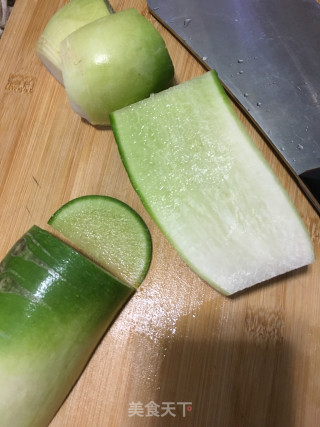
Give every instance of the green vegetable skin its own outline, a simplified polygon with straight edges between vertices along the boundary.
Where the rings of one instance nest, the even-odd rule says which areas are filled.
[[[34,226],[18,241],[0,264],[0,423],[2,427],[27,427],[47,426],[80,374],[90,356],[110,323],[121,308],[133,293],[134,289],[122,283],[80,254],[46,231]]]
[[[60,208],[49,220],[49,224],[60,232],[89,257],[108,271],[126,283],[137,288],[146,276],[150,265],[152,248],[150,233],[142,219],[134,210],[119,200],[107,196],[89,195],[72,200]]]
[[[49,21],[39,39],[36,46],[36,51],[40,59],[51,74],[63,85],[63,81],[61,67],[60,44],[66,37],[79,28],[91,22],[110,14],[110,12],[104,0],[70,0],[65,6],[58,10],[54,16]]]
[[[225,294],[231,294],[270,278],[308,264],[315,260],[311,241],[302,221],[281,185],[265,160],[249,137],[233,109],[214,71],[192,80],[111,114],[111,123],[121,156],[134,188],[150,214],[189,266],[210,284]]]
[[[109,124],[109,113],[130,104],[147,97],[152,93],[158,92],[166,88],[171,84],[174,72],[173,65],[163,39],[153,25],[134,9],[128,9],[97,20],[87,25],[74,32],[61,43],[61,53],[63,78],[67,94],[73,109],[92,124],[105,125]]]

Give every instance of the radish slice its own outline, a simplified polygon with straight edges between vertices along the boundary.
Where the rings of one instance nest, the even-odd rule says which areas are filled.
[[[131,286],[138,287],[145,277],[150,265],[152,248],[150,234],[145,224],[139,215],[125,203],[111,197],[95,195],[89,195],[72,200],[60,208],[49,220],[49,224],[70,240],[72,244],[101,266],[118,278]]]

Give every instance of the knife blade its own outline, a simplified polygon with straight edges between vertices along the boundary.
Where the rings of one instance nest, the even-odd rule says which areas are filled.
[[[161,22],[209,69],[215,68],[226,90],[256,125],[289,168],[318,213],[320,214],[320,57],[320,5],[314,0],[247,0],[243,3],[236,0],[147,0],[150,11]]]

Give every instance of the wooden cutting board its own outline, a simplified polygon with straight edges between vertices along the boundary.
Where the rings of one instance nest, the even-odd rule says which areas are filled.
[[[132,188],[122,164],[110,129],[95,129],[73,113],[63,89],[42,66],[34,51],[35,44],[49,18],[67,1],[17,0],[0,44],[0,258],[4,256],[15,241],[33,224],[49,229],[46,223],[53,212],[70,199],[87,194],[104,194],[119,198],[137,210],[145,220],[152,234],[154,252],[151,269],[144,283],[113,324],[97,349],[79,380],[52,422],[50,427],[175,426],[282,426],[316,426],[320,415],[320,334],[319,283],[320,271],[319,218],[294,181],[259,134],[239,111],[240,117],[280,179],[299,211],[313,239],[317,260],[312,266],[287,274],[232,298],[222,296],[197,277],[181,260],[147,214]],[[176,82],[182,82],[205,72],[201,65],[150,15],[144,0],[112,1],[115,11],[134,6],[155,25],[165,39],[176,69]]]

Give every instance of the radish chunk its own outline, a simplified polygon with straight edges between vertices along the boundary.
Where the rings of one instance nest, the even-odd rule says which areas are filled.
[[[60,45],[61,53],[63,79],[67,95],[74,111],[94,125],[109,125],[109,113],[113,111],[145,98],[151,94],[165,89],[171,84],[174,72],[173,65],[163,39],[154,26],[134,9],[128,9],[94,21],[69,35]]]
[[[60,48],[60,43],[74,31],[91,22],[110,14],[111,7],[106,0],[72,0],[56,12],[47,24],[36,45],[36,52],[42,62],[47,69],[56,79],[59,83],[63,84],[61,65]]]
[[[34,226],[18,241],[0,264],[0,425],[4,427],[42,427],[47,426],[71,389],[107,328],[120,310],[135,290],[115,278],[48,232]]]
[[[224,294],[230,295],[258,283],[313,262],[314,256],[311,240],[300,217],[274,173],[248,135],[233,109],[215,72],[211,71],[199,77],[169,89],[111,114],[111,123],[123,162],[133,185],[149,213],[187,264],[201,277]]]

